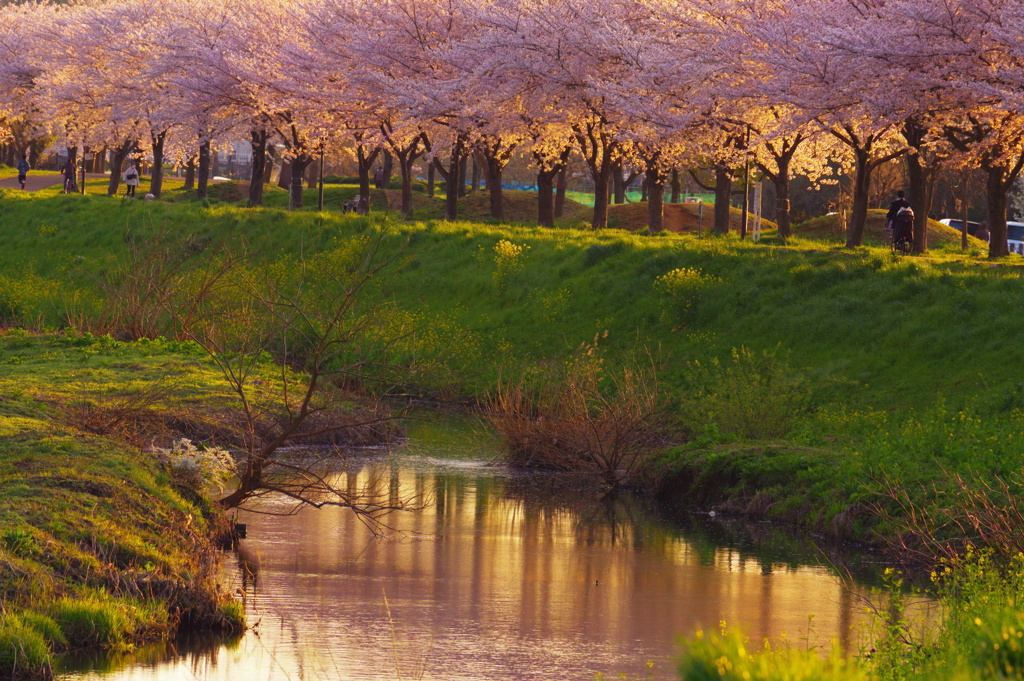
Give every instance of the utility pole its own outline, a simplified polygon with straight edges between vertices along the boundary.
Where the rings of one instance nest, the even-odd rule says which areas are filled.
[[[324,165],[325,151],[323,143],[321,143],[319,165],[318,201],[318,212],[323,212],[324,196]]]
[[[750,164],[749,148],[750,138],[750,126],[747,124],[745,147],[744,184],[743,211],[741,222],[740,237],[742,241],[747,237],[749,199],[749,186]]]
[[[83,142],[82,148],[81,161],[80,166],[81,172],[80,193],[84,196],[86,188],[86,162],[88,158],[88,146],[87,148]]]

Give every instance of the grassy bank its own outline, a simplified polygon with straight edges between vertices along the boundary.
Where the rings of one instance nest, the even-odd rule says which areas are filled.
[[[919,488],[950,473],[1007,477],[1019,469],[1022,396],[1012,348],[1024,330],[1024,316],[1011,313],[1022,294],[1019,256],[996,263],[958,250],[958,234],[932,224],[934,250],[926,257],[894,259],[882,245],[849,250],[827,220],[796,227],[796,237],[784,246],[769,235],[758,244],[685,232],[650,237],[613,230],[603,232],[435,221],[399,222],[387,218],[243,208],[219,203],[121,201],[99,196],[20,195],[10,191],[3,196],[6,247],[0,254],[0,318],[8,324],[58,328],[68,325],[116,333],[117,303],[126,299],[127,268],[175,253],[195,272],[227,247],[256,269],[290,268],[313,257],[330,259],[383,228],[382,257],[394,259],[366,295],[391,311],[375,328],[379,338],[389,338],[386,360],[403,371],[385,378],[396,391],[464,398],[491,394],[500,377],[524,373],[539,380],[595,336],[610,367],[637,351],[655,355],[661,384],[672,406],[670,426],[687,441],[665,453],[661,494],[672,500],[796,521],[838,537],[867,539],[880,524],[871,507],[892,479],[911,488],[927,504],[936,490]],[[139,302],[154,315],[154,331],[173,336],[172,322]],[[881,219],[874,213],[868,225],[869,244],[882,242]]]
[[[204,391],[219,392],[215,372],[206,368],[194,347],[158,342],[126,343],[80,335],[33,336],[23,332],[0,333],[0,552],[0,674],[10,678],[46,677],[54,653],[94,646],[127,650],[140,641],[169,636],[182,627],[240,629],[242,622],[241,606],[217,590],[214,572],[219,552],[213,542],[224,520],[192,485],[175,476],[155,455],[129,443],[130,435],[171,436],[188,403]]]
[[[838,539],[875,542],[907,536],[908,528],[948,533],[971,512],[970,494],[999,476],[1008,486],[989,489],[994,507],[1012,507],[1024,496],[1018,478],[1024,441],[1024,390],[1013,352],[1024,322],[1014,311],[1023,294],[1019,256],[990,262],[976,245],[960,254],[958,235],[935,224],[929,256],[895,259],[883,245],[880,215],[871,214],[866,248],[846,250],[833,217],[796,227],[796,237],[783,245],[769,233],[760,243],[695,234],[690,213],[681,214],[682,232],[656,235],[426,220],[405,223],[390,217],[242,208],[216,199],[239,200],[237,186],[223,185],[204,203],[172,187],[167,202],[128,201],[97,195],[0,193],[5,246],[0,261],[0,380],[0,510],[4,515],[4,615],[0,633],[14,656],[2,664],[43,665],[47,651],[98,642],[119,646],[170,631],[181,617],[236,617],[196,576],[206,574],[213,517],[206,502],[130,441],[133,432],[97,433],[98,416],[117,406],[147,404],[147,423],[181,429],[182,420],[160,415],[167,406],[200,408],[224,393],[216,373],[188,344],[104,339],[180,334],[182,318],[167,309],[226,312],[236,302],[202,290],[215,263],[233,262],[225,279],[330,286],[333,274],[375,243],[383,270],[369,281],[353,314],[374,316],[340,359],[351,361],[373,349],[375,363],[361,367],[365,389],[470,401],[488,396],[509,376],[542,388],[583,356],[598,360],[609,375],[639,355],[652,357],[668,409],[663,426],[676,443],[663,449],[649,469],[663,503],[780,519]],[[800,668],[815,677],[923,678],[935,659],[968,675],[991,658],[970,654],[1018,625],[1013,611],[982,618],[984,598],[1017,598],[1017,581],[990,580],[985,571],[971,600],[949,602],[967,614],[950,620],[946,642],[924,646],[931,658],[915,657],[893,637],[885,667],[822,667],[818,658],[750,658],[728,634],[691,645],[692,665],[729,659],[736,670],[755,663],[763,679]],[[932,528],[907,526],[909,510],[932,514]],[[172,392],[146,400],[168,373],[177,375]],[[635,224],[643,207],[620,207],[619,224]],[[331,202],[353,195],[354,187],[332,187]],[[17,328],[76,331],[33,337]],[[283,205],[284,192],[270,192],[267,203]],[[421,196],[424,211],[438,206]]]

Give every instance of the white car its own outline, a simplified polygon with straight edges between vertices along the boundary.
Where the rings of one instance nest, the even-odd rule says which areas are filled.
[[[954,218],[945,218],[938,221],[942,224],[949,226],[958,231],[962,230],[962,220]],[[968,221],[967,226],[968,235],[976,236],[977,232],[981,225],[977,222],[972,221]]]
[[[1013,222],[1007,221],[1007,241],[1009,252],[1024,255],[1024,223],[1020,222]]]

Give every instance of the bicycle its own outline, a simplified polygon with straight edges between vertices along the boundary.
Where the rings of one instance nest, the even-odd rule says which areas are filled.
[[[893,254],[899,256],[909,255],[912,251],[913,244],[911,239],[908,237],[898,238],[894,236],[891,243],[891,249]]]
[[[889,225],[891,229],[891,245],[892,253],[897,256],[911,254],[913,247],[913,211],[908,207],[902,208],[895,218],[891,220]]]

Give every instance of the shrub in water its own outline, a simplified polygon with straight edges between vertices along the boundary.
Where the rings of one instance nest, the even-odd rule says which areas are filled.
[[[645,457],[665,442],[660,434],[664,418],[664,402],[654,361],[631,359],[614,371],[606,370],[598,346],[599,336],[593,342],[583,344],[558,372],[544,371],[543,383],[531,388],[523,378],[501,385],[487,409],[489,421],[505,442],[507,450],[506,461],[508,465],[590,473],[597,476],[610,488],[618,487],[634,474]]]

